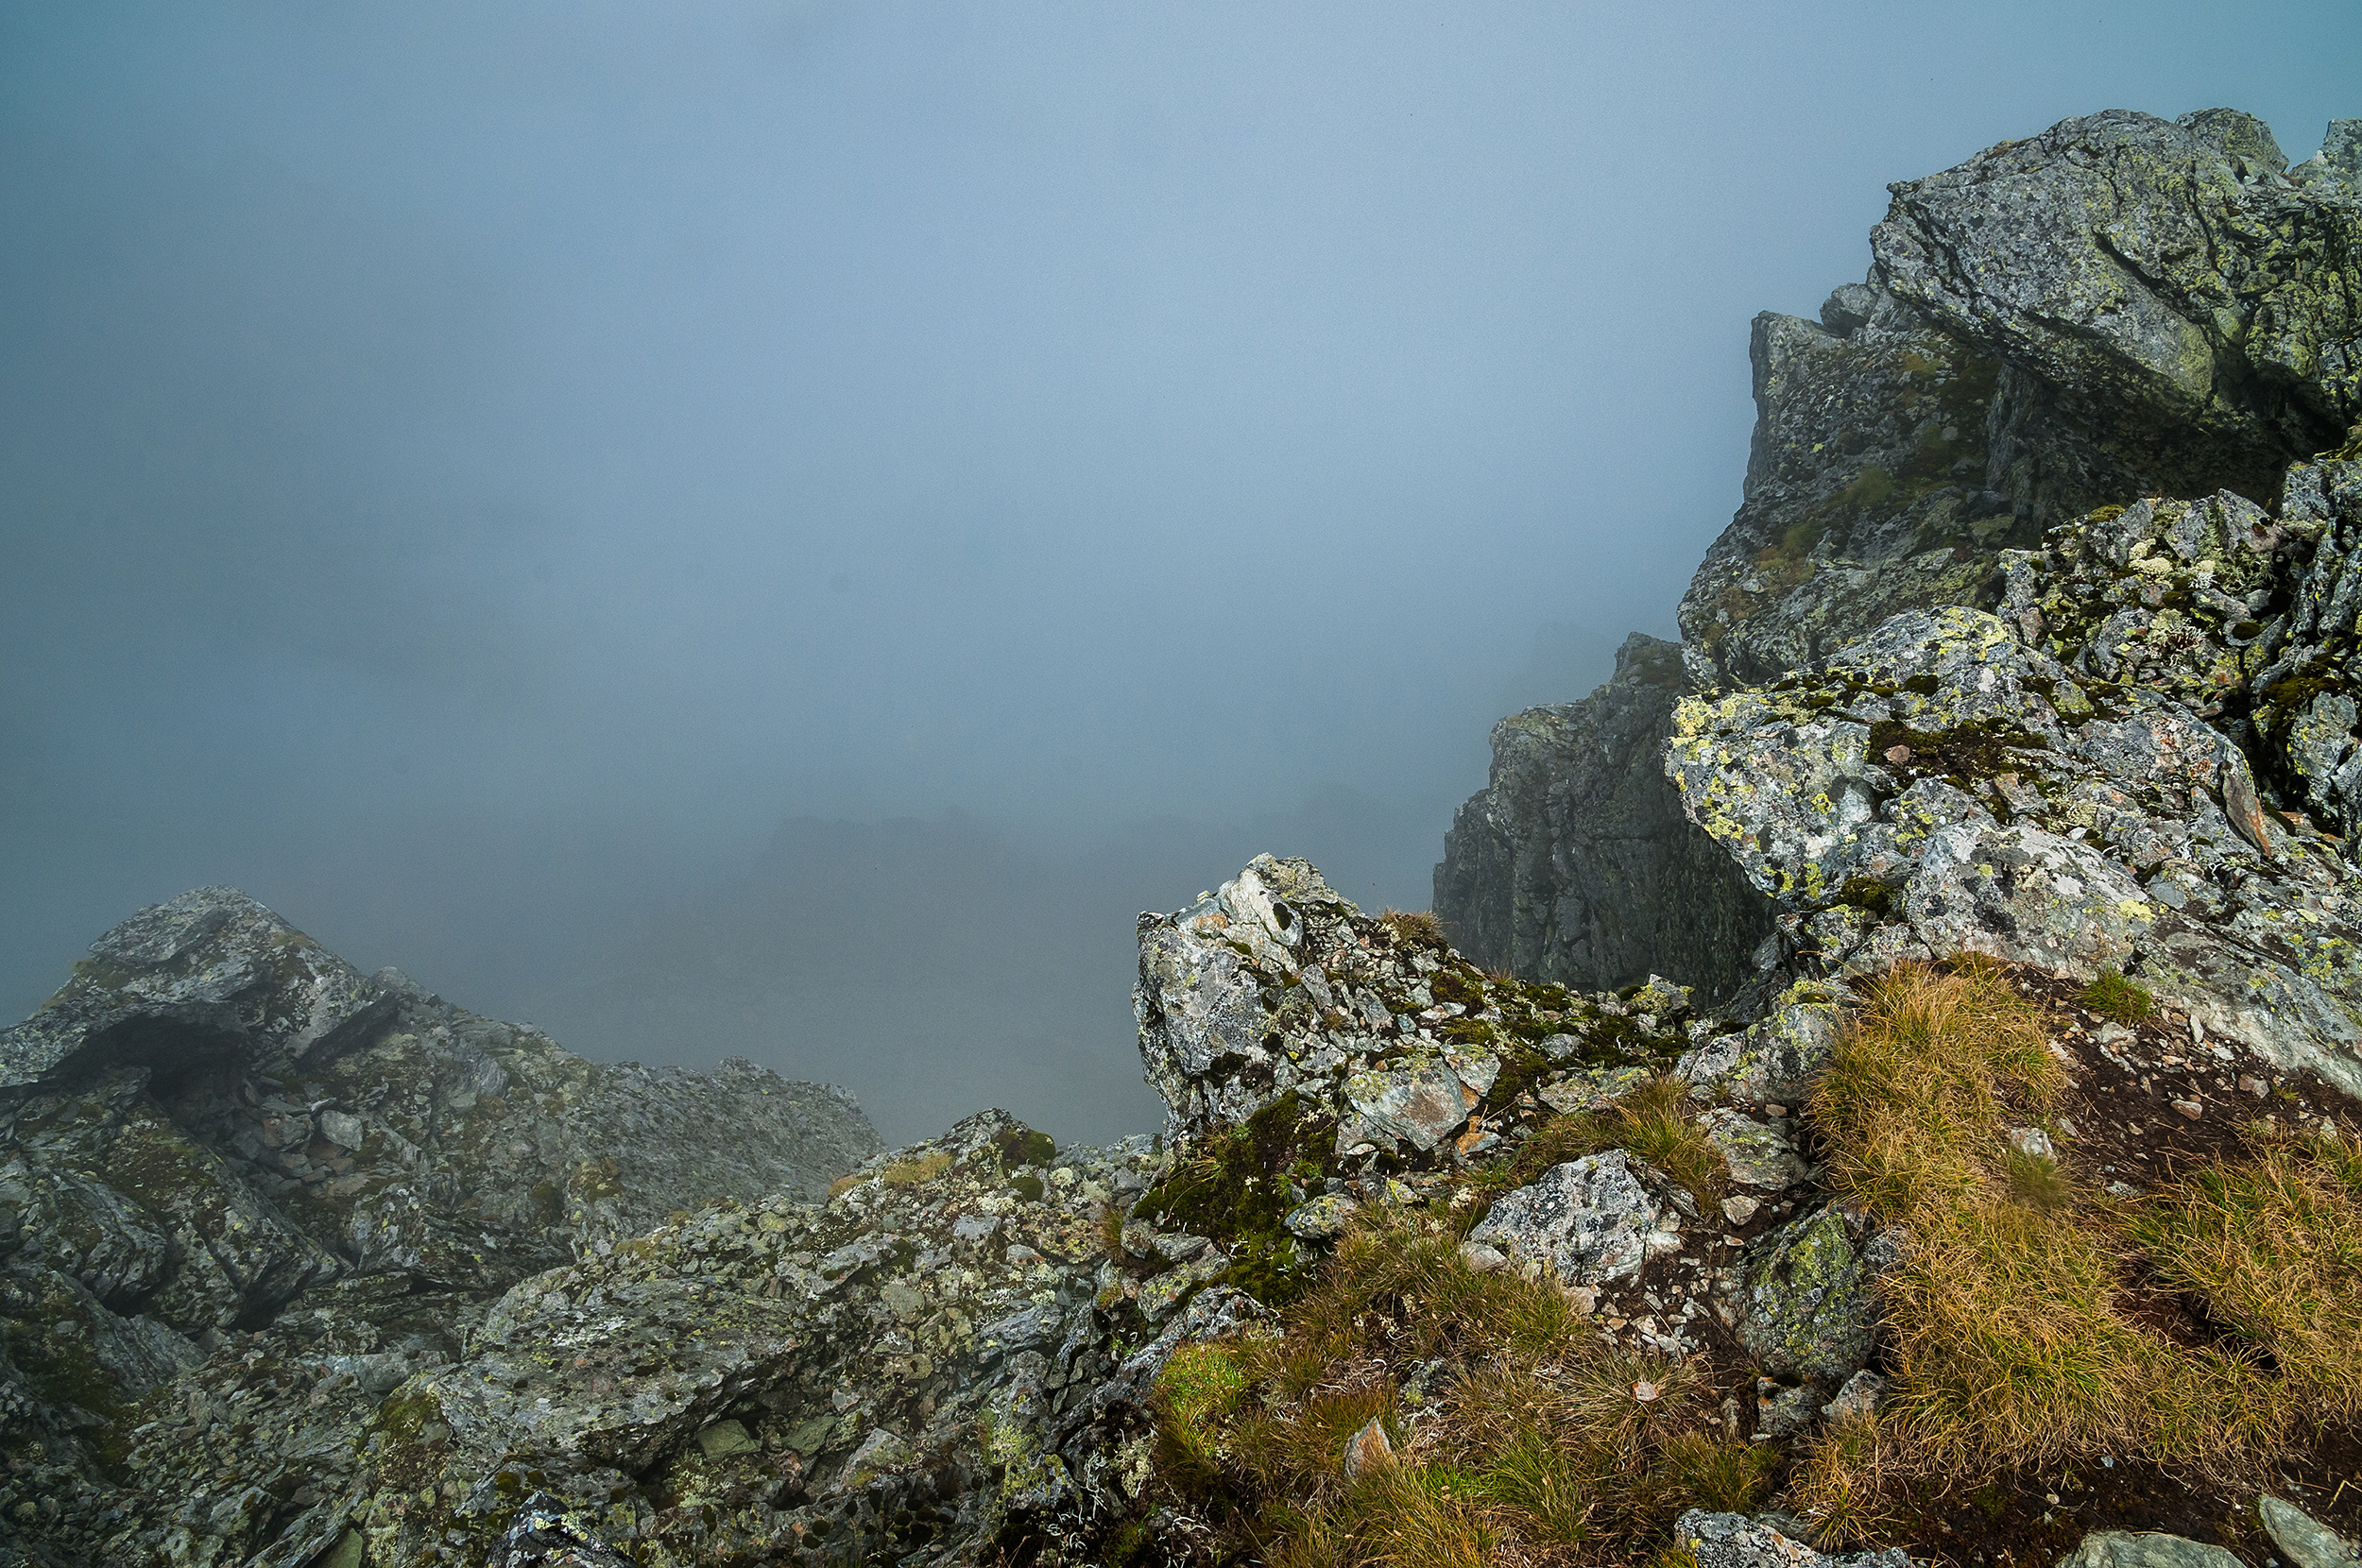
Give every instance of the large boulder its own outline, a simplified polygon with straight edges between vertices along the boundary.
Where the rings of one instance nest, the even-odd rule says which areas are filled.
[[[1993,147],[1953,170],[1894,186],[1889,216],[1872,233],[1875,279],[1918,314],[2054,388],[2061,409],[2081,429],[2104,431],[2169,493],[2200,494],[2225,486],[2260,500],[2275,491],[2282,466],[2335,445],[2362,415],[2362,198],[2337,181],[2292,182],[2268,126],[2237,111],[2209,110],[2172,122],[2124,110],[2062,122],[2039,136]]]
[[[1492,734],[1493,758],[1489,787],[1459,807],[1434,875],[1434,908],[1457,946],[1481,964],[1583,989],[1618,989],[1664,972],[1713,997],[1724,997],[1754,976],[1752,954],[1771,930],[1771,912],[1716,846],[1690,823],[1653,763],[1667,741],[1683,679],[1679,646],[1636,634],[1618,651],[1615,677],[1580,702],[1532,709],[1500,721]]]
[[[2262,122],[2220,109],[2168,121],[2123,111],[2066,121],[2029,140],[2003,144],[1949,171],[1893,186],[1889,216],[1873,230],[1870,280],[1836,290],[1815,322],[1772,314],[1756,318],[1751,349],[1758,414],[1740,511],[1701,565],[1679,614],[1691,682],[1699,690],[1760,683],[1817,659],[1904,609],[1992,605],[1999,589],[1998,554],[2084,510],[2147,494],[2198,496],[2226,488],[2259,502],[2276,492],[2284,465],[2335,446],[2362,413],[2362,195],[2350,180],[2339,121],[2305,180],[2293,180]]]

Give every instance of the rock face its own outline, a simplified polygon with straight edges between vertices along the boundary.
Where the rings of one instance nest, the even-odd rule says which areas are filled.
[[[1684,707],[1666,763],[1690,810],[1780,906],[1789,943],[1845,967],[1879,967],[1900,957],[1975,949],[2087,978],[2107,967],[2135,975],[2161,998],[2287,1068],[2312,1068],[2352,1093],[2362,1088],[2358,875],[2339,844],[2301,819],[2266,811],[2248,754],[2206,714],[2251,703],[2264,758],[2302,777],[2304,760],[2273,738],[2297,735],[2320,758],[2351,755],[2338,678],[2294,692],[2276,681],[2258,692],[2241,674],[2263,654],[2295,645],[2307,613],[2290,600],[2293,568],[2273,566],[2284,543],[2319,535],[2302,581],[2339,579],[2342,515],[2323,523],[2285,502],[2277,526],[2234,498],[2192,507],[2157,503],[2069,524],[2051,538],[2045,557],[2079,569],[2046,578],[2040,634],[2066,661],[2019,641],[2010,622],[1967,608],[1899,615],[1819,672]],[[2349,463],[2294,469],[2291,495],[2350,494]],[[2211,571],[2266,583],[2257,603],[2199,594]],[[2279,715],[2301,703],[2321,717],[2309,734]],[[2155,583],[2155,606],[2122,583]]]
[[[849,1097],[730,1060],[711,1076],[581,1062],[538,1032],[477,1017],[423,993],[394,970],[367,979],[235,890],[211,887],[143,912],[101,938],[59,996],[0,1042],[0,1422],[46,1456],[25,1480],[43,1514],[73,1498],[85,1508],[56,1519],[52,1540],[106,1560],[131,1560],[133,1493],[119,1493],[89,1438],[162,1401],[190,1412],[160,1479],[251,1420],[259,1383],[288,1406],[287,1438],[269,1452],[238,1454],[235,1516],[215,1524],[144,1515],[160,1539],[193,1530],[212,1542],[190,1560],[255,1550],[303,1508],[289,1505],[351,1442],[370,1405],[419,1367],[452,1358],[493,1299],[519,1280],[715,1197],[811,1194],[875,1150],[877,1138]],[[264,1377],[243,1376],[256,1355],[296,1358]]]
[[[1833,293],[1818,324],[1775,315],[1757,318],[1752,351],[1759,416],[1741,509],[1692,581],[1680,616],[1691,681],[1698,690],[1759,683],[1811,662],[1904,609],[1991,605],[1999,589],[1997,553],[2092,507],[2158,493],[2189,498],[2226,488],[2259,502],[2275,494],[2283,466],[2336,445],[2362,413],[2361,194],[2334,161],[2292,181],[2266,127],[2236,111],[2206,111],[2174,123],[2122,111],[2064,122],[2032,140],[2002,145],[1950,171],[1894,186],[1889,216],[1874,230],[1871,279]]]
[[[1690,824],[1650,763],[1665,745],[1683,680],[1678,646],[1636,634],[1618,650],[1616,677],[1581,702],[1531,709],[1501,721],[1493,731],[1491,783],[1457,810],[1434,880],[1434,907],[1456,946],[1484,965],[1585,989],[1617,989],[1664,971],[1718,998],[1753,976],[1752,954],[1771,930],[1771,912],[1714,844]]]
[[[2322,153],[2292,177],[2262,123],[2232,111],[2208,111],[2173,122],[2119,111],[2070,121],[1933,177],[1894,186],[1890,214],[1874,231],[1870,280],[1833,292],[1818,320],[1759,315],[1750,346],[1758,415],[1739,512],[1706,554],[1679,610],[1685,679],[1695,692],[1762,684],[1818,662],[1900,612],[1999,604],[2006,551],[2036,547],[2048,528],[2095,508],[2152,496],[2272,500],[2285,464],[2336,445],[2362,409],[2362,192],[2351,172],[2357,122],[2336,121]],[[1661,750],[1677,685],[1667,645],[1636,638],[1620,656],[1617,678],[1582,702],[1527,711],[1496,727],[1491,784],[1458,812],[1435,879],[1435,906],[1460,945],[1485,963],[1583,986],[1617,986],[1660,970],[1720,998],[1750,980],[1766,914],[1683,826],[1647,759]],[[2316,774],[2333,775],[2351,752],[2311,743]],[[2305,730],[2351,734],[2334,702]]]

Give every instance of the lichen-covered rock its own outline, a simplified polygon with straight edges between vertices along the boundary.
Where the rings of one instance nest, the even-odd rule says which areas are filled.
[[[2319,183],[2362,194],[2362,119],[2333,119],[2328,125],[2323,142],[2314,157],[2289,170],[2290,179],[2301,184]]]
[[[2268,1493],[2258,1498],[2258,1517],[2273,1542],[2297,1568],[2356,1568],[2362,1561],[2352,1543],[2300,1508],[2286,1500]]]
[[[1774,1193],[1804,1181],[1810,1167],[1796,1154],[1784,1125],[1754,1118],[1728,1106],[1712,1109],[1699,1119],[1703,1133],[1722,1155],[1734,1185]]]
[[[2058,1568],[2243,1568],[2240,1558],[2226,1549],[2160,1532],[2096,1531],[2086,1535],[2073,1551],[2061,1559]]]
[[[1470,1242],[1495,1247],[1511,1259],[1548,1265],[1561,1281],[1569,1285],[1610,1282],[1636,1274],[1650,1257],[1679,1248],[1682,1239],[1675,1216],[1643,1180],[1644,1173],[1660,1189],[1666,1185],[1661,1174],[1634,1166],[1622,1150],[1613,1150],[1553,1167],[1535,1182],[1496,1199],[1486,1218],[1468,1233]]]
[[[1832,295],[1820,324],[1771,313],[1755,318],[1750,348],[1757,417],[1739,512],[1702,562],[1680,609],[1683,649],[1692,684],[1709,687],[1759,680],[1815,658],[1827,647],[1907,608],[1977,600],[1993,579],[1994,551],[2024,528],[2008,499],[1989,490],[1989,439],[1999,365],[1901,309],[1889,294],[1854,284]]]
[[[2097,511],[2055,530],[2042,550],[2004,554],[2005,594],[1998,612],[2028,645],[2042,649],[2081,675],[2168,692],[2211,718],[2245,692],[2288,634],[2274,611],[2285,600],[2297,566],[2322,531],[2301,520],[2285,522],[2241,496],[2226,491],[2193,503],[2153,498]]]
[[[1899,1255],[1898,1240],[1891,1231],[1870,1232],[1860,1213],[1833,1205],[1771,1232],[1751,1250],[1738,1294],[1736,1328],[1742,1345],[1764,1370],[1778,1377],[1808,1379],[1834,1391],[1869,1361],[1875,1346],[1881,1310],[1876,1291],[1877,1278]]]
[[[1463,1138],[1481,1134],[1486,1118],[1528,1092],[1594,1069],[1668,1065],[1687,1043],[1692,1003],[1682,989],[1659,982],[1620,997],[1491,976],[1416,925],[1369,916],[1332,891],[1307,861],[1258,856],[1240,876],[1190,910],[1140,916],[1139,1047],[1149,1080],[1168,1100],[1172,1133],[1186,1140],[1245,1126],[1284,1099],[1334,1133],[1316,1164],[1364,1163],[1380,1152],[1416,1167],[1449,1167]]]
[[[1820,980],[1798,980],[1778,993],[1758,1019],[1742,1031],[1711,1037],[1678,1059],[1674,1073],[1707,1094],[1719,1094],[1745,1103],[1789,1103],[1805,1099],[1833,1049],[1842,1020],[1843,987]]]
[[[1068,1487],[1067,1463],[1044,1434],[1117,1369],[1093,1306],[1101,1264],[1098,1213],[1145,1185],[1154,1158],[1144,1138],[1112,1150],[1058,1153],[1005,1114],[986,1113],[931,1141],[871,1162],[823,1206],[778,1197],[747,1209],[726,1203],[526,1281],[507,1292],[453,1364],[412,1376],[371,1419],[348,1511],[368,1539],[371,1562],[426,1561],[452,1533],[498,1532],[529,1482],[581,1511],[586,1526],[645,1564],[691,1564],[806,1550],[817,1560],[857,1562],[973,1540],[1009,1491]]]
[[[1493,730],[1490,783],[1457,810],[1434,876],[1434,907],[1456,946],[1478,963],[1583,989],[1619,989],[1660,971],[1719,999],[1754,977],[1753,953],[1771,931],[1771,912],[1718,849],[1691,825],[1652,762],[1665,743],[1683,678],[1678,646],[1635,634],[1618,651],[1615,677],[1580,702],[1532,709],[1502,720]]]
[[[1910,1557],[1900,1547],[1831,1556],[1820,1553],[1805,1542],[1785,1534],[1770,1523],[1737,1514],[1690,1509],[1675,1522],[1675,1543],[1691,1554],[1701,1568],[1909,1568]]]
[[[1691,812],[1782,907],[1789,942],[1832,965],[1877,969],[1897,958],[1973,950],[2088,977],[2106,967],[2135,974],[2161,999],[2293,1069],[2312,1067],[2347,1088],[2362,1086],[2355,1007],[2362,1002],[2362,908],[2354,902],[2354,873],[2324,838],[2286,828],[2262,813],[2245,755],[2185,703],[2149,690],[2080,677],[2018,640],[1997,617],[1958,608],[1900,615],[1816,673],[1798,673],[1769,688],[1685,703],[1667,761]]]
[[[2226,486],[2254,497],[2272,493],[2281,465],[2332,446],[2362,414],[2362,199],[2335,182],[2294,183],[2267,127],[2251,116],[2217,109],[2171,122],[2124,110],[2062,122],[2037,137],[1987,149],[1956,169],[1894,186],[1890,214],[1872,234],[1877,281],[1922,315],[2052,386],[2080,422],[2147,445],[2155,487],[2188,496]]]
[[[2362,723],[2357,723],[2357,697],[2362,697],[2362,461],[2347,459],[2291,468],[2281,501],[2281,527],[2313,534],[2311,557],[2288,594],[2285,616],[2272,621],[2265,636],[2272,661],[2254,674],[2251,709],[2257,749],[2268,775],[2283,783],[2302,808],[2353,844],[2362,833]]]

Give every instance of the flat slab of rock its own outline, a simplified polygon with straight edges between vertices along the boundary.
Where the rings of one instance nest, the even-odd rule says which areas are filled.
[[[2259,1499],[2258,1513],[2268,1535],[2298,1568],[2357,1568],[2358,1559],[2352,1544],[2291,1502],[2268,1494]]]
[[[2072,1553],[2062,1559],[2057,1568],[2245,1568],[2240,1559],[2227,1550],[2172,1535],[2154,1532],[2100,1531],[2088,1534]]]
[[[1513,1260],[1547,1263],[1565,1284],[1602,1283],[1635,1275],[1649,1257],[1678,1248],[1681,1236],[1669,1215],[1642,1185],[1623,1150],[1608,1150],[1552,1167],[1535,1183],[1504,1195],[1468,1236],[1473,1243],[1494,1247]]]
[[[1675,1542],[1694,1554],[1700,1568],[1910,1568],[1908,1555],[1900,1547],[1836,1556],[1824,1555],[1765,1522],[1734,1513],[1714,1513],[1693,1508],[1682,1515],[1675,1525]]]

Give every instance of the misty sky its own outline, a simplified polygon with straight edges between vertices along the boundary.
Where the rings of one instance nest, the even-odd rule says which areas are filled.
[[[1626,630],[1667,634],[1688,575],[1737,503],[1749,426],[1747,321],[1761,308],[1811,314],[1832,285],[1862,277],[1885,187],[2096,109],[2248,108],[2302,159],[2333,115],[2362,115],[2362,19],[2353,4],[1608,5],[105,5],[0,4],[0,1014],[28,1012],[96,933],[138,907],[207,881],[239,884],[367,968],[389,962],[488,1012],[576,963],[624,914],[745,873],[783,819],[971,815],[1046,854],[1121,838],[1142,820],[1272,821],[1344,786],[1413,825],[1333,878],[1359,898],[1421,906],[1451,803],[1482,784],[1487,728],[1513,706],[1578,697]],[[1175,907],[1217,873],[1136,900]],[[1104,1049],[1137,1081],[1120,1017]]]

